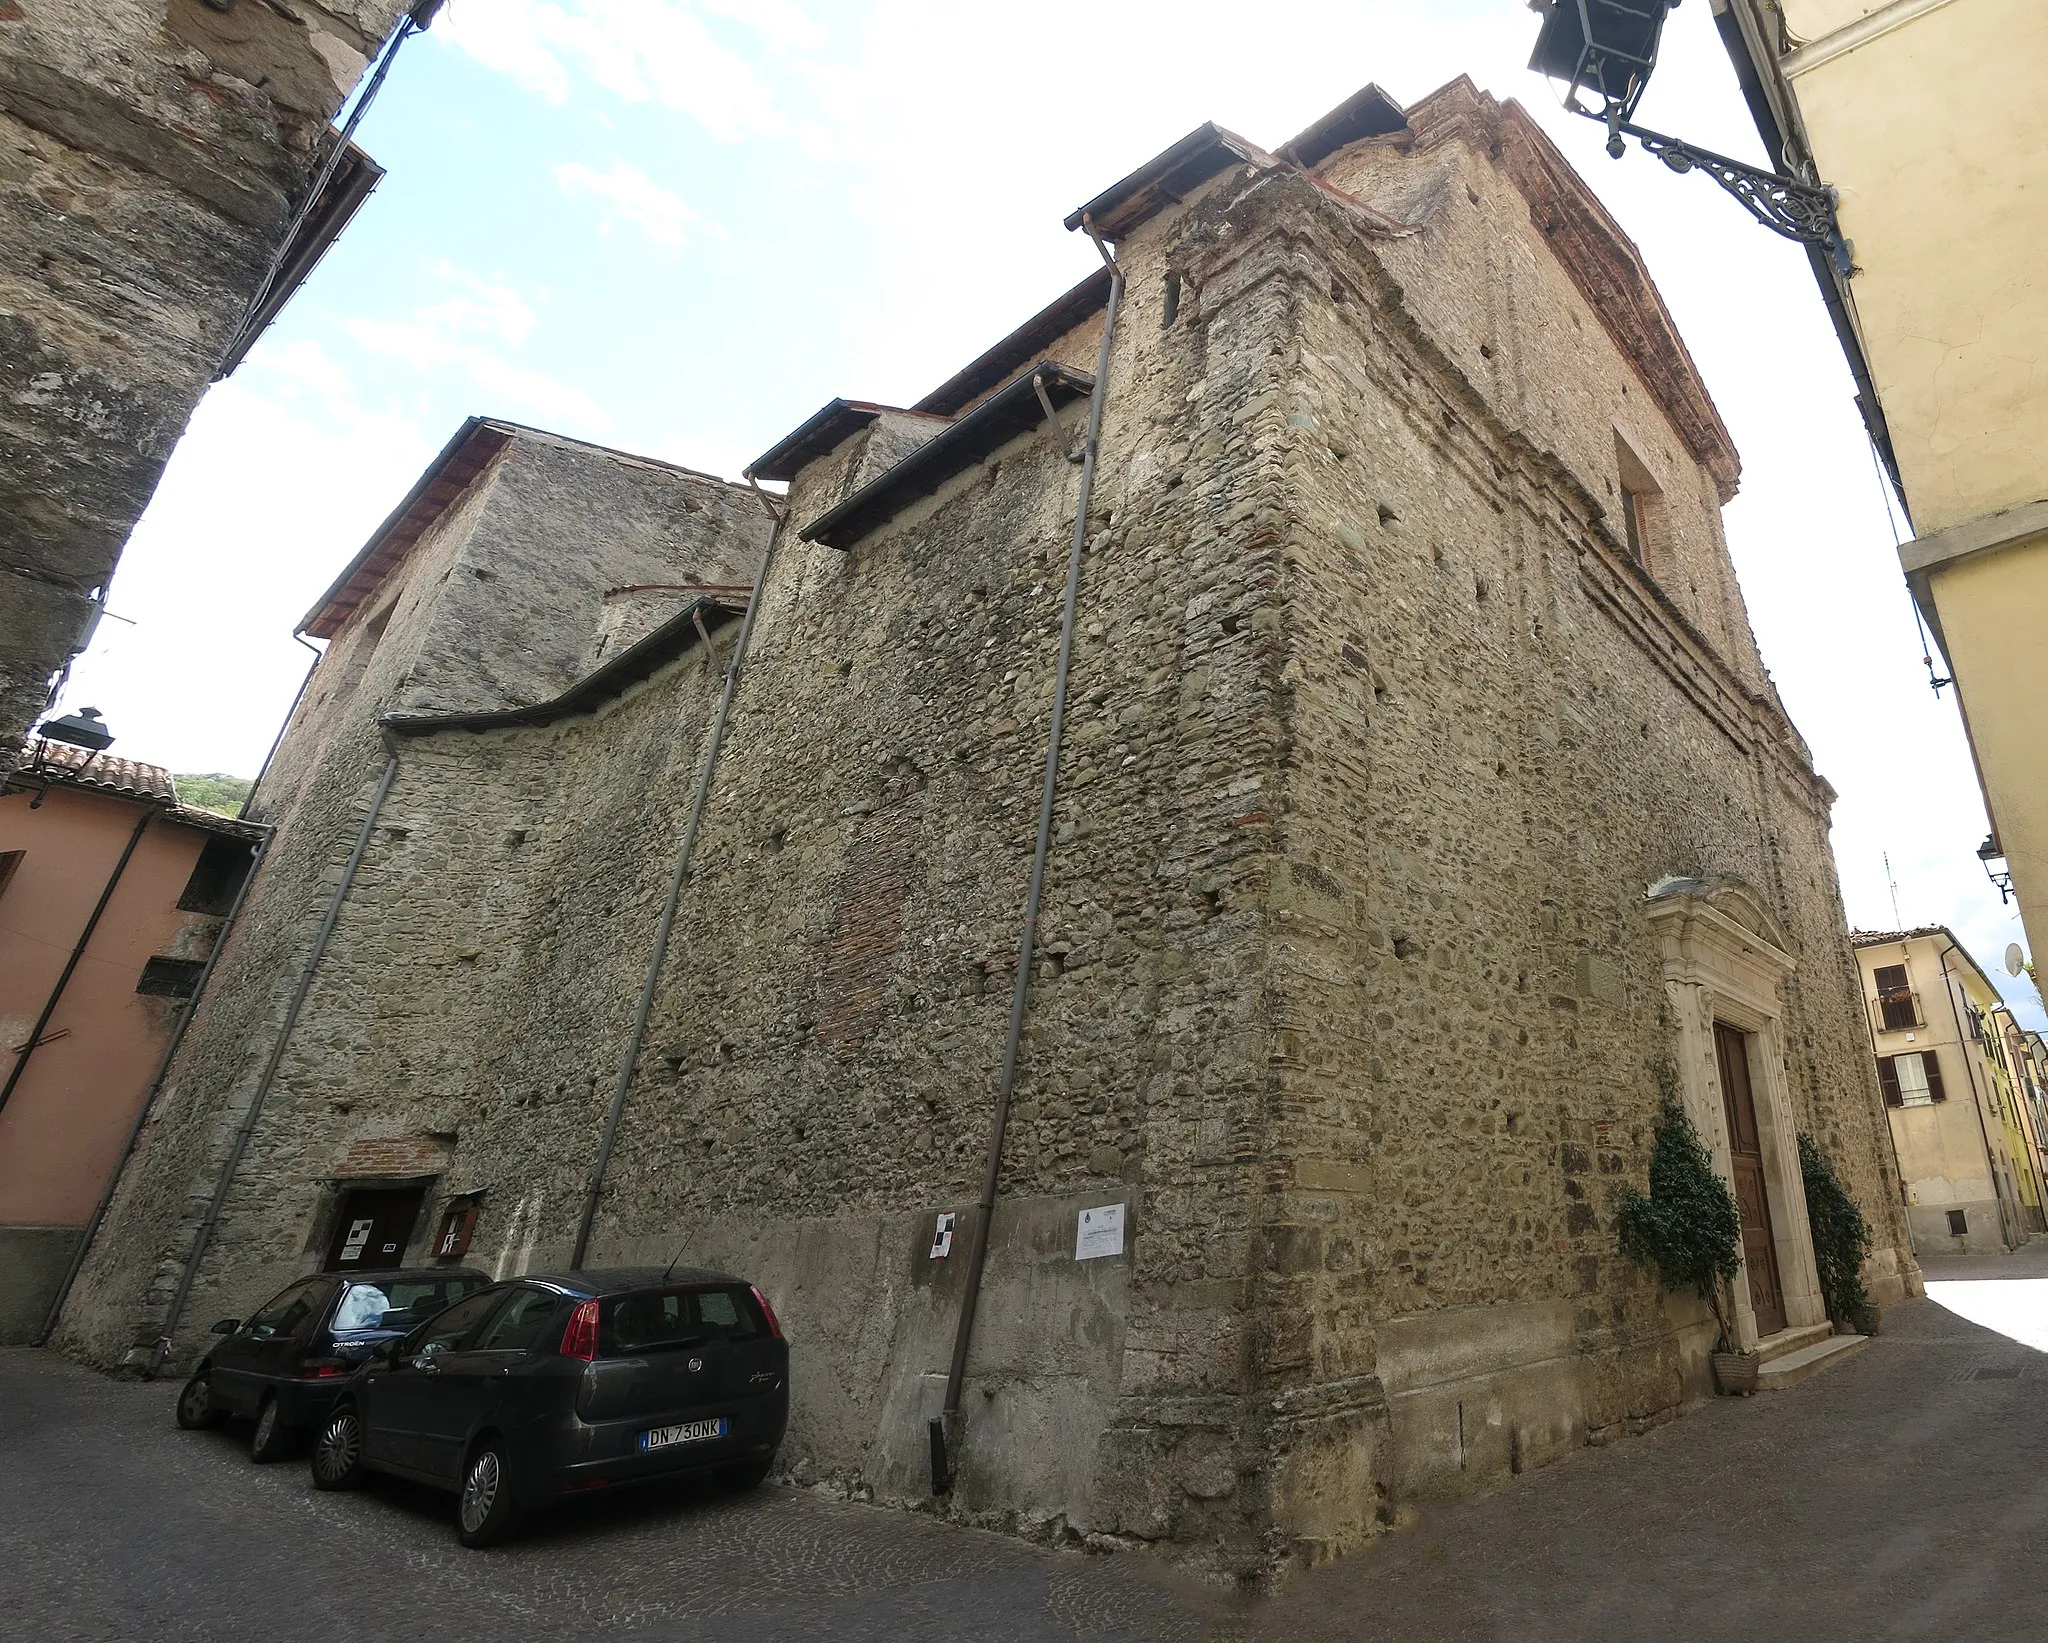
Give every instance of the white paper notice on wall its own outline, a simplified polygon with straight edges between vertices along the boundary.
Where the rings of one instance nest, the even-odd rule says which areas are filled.
[[[1120,1255],[1124,1250],[1125,1204],[1117,1204],[1082,1210],[1078,1217],[1075,1255],[1076,1261]]]
[[[937,1215],[934,1236],[930,1251],[930,1258],[935,1260],[948,1257],[953,1239],[956,1217],[956,1212],[942,1212]]]

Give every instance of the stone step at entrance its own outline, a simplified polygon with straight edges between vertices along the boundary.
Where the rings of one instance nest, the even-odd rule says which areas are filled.
[[[1861,1335],[1844,1335],[1830,1337],[1774,1358],[1761,1367],[1757,1383],[1758,1390],[1786,1390],[1824,1369],[1840,1362],[1869,1344],[1869,1338]]]

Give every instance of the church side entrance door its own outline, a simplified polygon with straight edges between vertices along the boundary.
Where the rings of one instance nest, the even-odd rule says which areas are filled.
[[[345,1194],[325,1264],[325,1270],[343,1272],[399,1269],[425,1194],[422,1187],[390,1189],[354,1189]]]
[[[1775,1334],[1788,1326],[1766,1187],[1762,1148],[1751,1085],[1747,1034],[1718,1020],[1714,1025],[1716,1052],[1730,1144],[1735,1193],[1740,1211],[1743,1249],[1753,1310],[1759,1336]]]

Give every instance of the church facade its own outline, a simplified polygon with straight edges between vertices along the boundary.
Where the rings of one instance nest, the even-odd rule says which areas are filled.
[[[468,427],[307,623],[330,643],[251,811],[278,835],[63,1321],[63,1341],[96,1361],[189,1359],[210,1319],[323,1262],[354,1193],[416,1193],[401,1255],[426,1260],[457,1224],[470,1262],[510,1271],[683,1259],[745,1273],[772,1297],[794,1348],[789,1474],[894,1498],[944,1497],[956,1515],[1024,1531],[1155,1547],[1238,1580],[1355,1549],[1409,1499],[1458,1494],[1671,1418],[1710,1393],[1711,1321],[1617,1252],[1614,1193],[1644,1177],[1659,1102],[1681,1097],[1752,1221],[1737,1328],[1769,1352],[1826,1336],[1795,1148],[1811,1133],[1874,1227],[1867,1282],[1880,1303],[1917,1291],[1827,836],[1830,799],[1758,658],[1720,526],[1737,455],[1635,250],[1524,113],[1457,82],[1404,110],[1370,87],[1275,153],[1205,126],[1075,214],[1116,259],[913,407],[834,400],[752,466],[781,498],[494,423]],[[1065,711],[1019,1032],[1010,1031],[1055,695]],[[1082,507],[1070,666],[1059,665],[1070,552]],[[993,1217],[977,1208],[1000,1094]],[[974,1332],[949,1398],[950,1359],[965,1308]],[[647,982],[672,883],[673,931]]]

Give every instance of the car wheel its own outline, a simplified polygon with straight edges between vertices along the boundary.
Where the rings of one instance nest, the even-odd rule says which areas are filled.
[[[473,1452],[466,1470],[458,1503],[458,1538],[463,1545],[474,1548],[496,1544],[516,1530],[520,1514],[512,1495],[505,1452],[501,1439],[489,1438]]]
[[[314,1445],[311,1460],[312,1481],[317,1489],[342,1490],[358,1487],[364,1480],[362,1423],[358,1412],[351,1404],[335,1409],[322,1426]]]
[[[766,1479],[772,1467],[772,1457],[737,1464],[720,1469],[715,1475],[717,1484],[727,1492],[737,1494],[749,1492],[757,1487]]]
[[[209,1369],[202,1368],[191,1377],[181,1392],[176,1407],[176,1420],[180,1427],[190,1431],[217,1427],[223,1419],[223,1412],[214,1400]]]
[[[250,1446],[251,1457],[255,1462],[267,1464],[284,1458],[295,1446],[299,1433],[282,1420],[277,1398],[273,1395],[266,1397],[259,1411]]]

